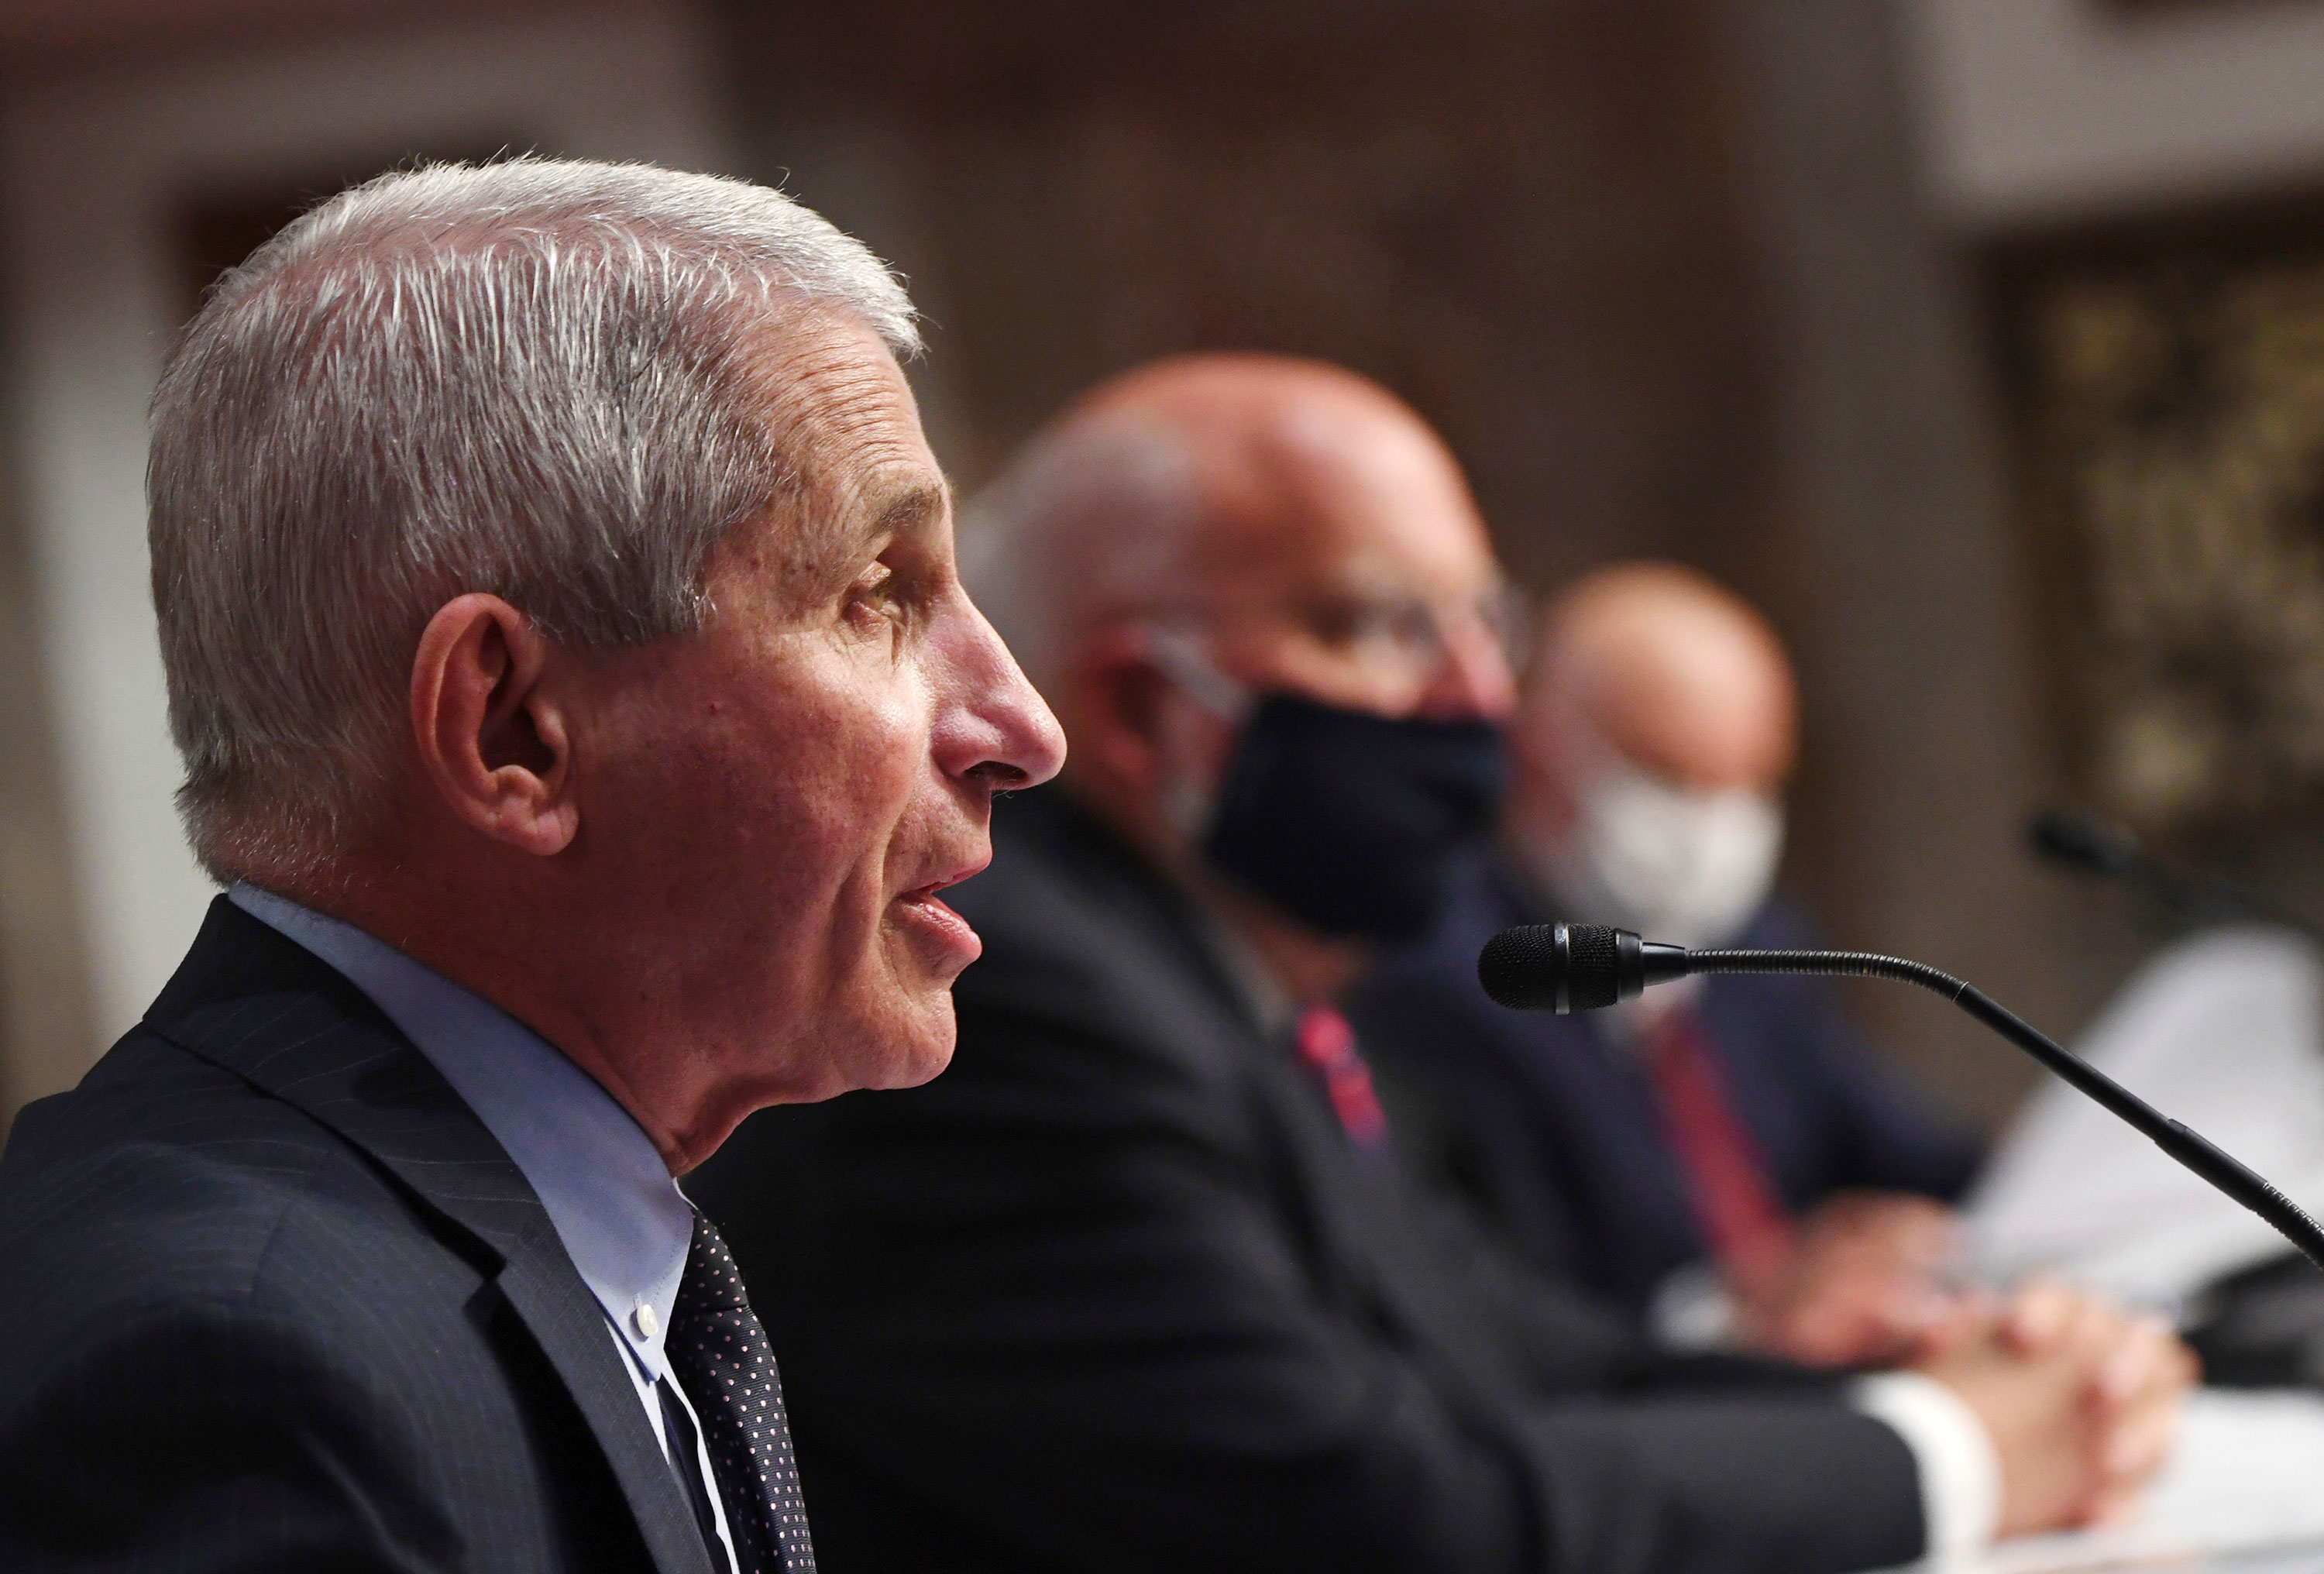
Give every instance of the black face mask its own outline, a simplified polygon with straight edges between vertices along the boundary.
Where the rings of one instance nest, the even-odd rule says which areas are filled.
[[[1502,734],[1489,723],[1388,718],[1281,694],[1262,695],[1242,727],[1204,834],[1203,855],[1216,870],[1323,934],[1383,942],[1416,939],[1432,925],[1444,905],[1457,854],[1486,836],[1507,784]]]

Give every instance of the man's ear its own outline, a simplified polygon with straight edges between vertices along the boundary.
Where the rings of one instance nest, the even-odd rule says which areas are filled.
[[[412,668],[410,697],[414,741],[429,778],[451,812],[479,833],[537,856],[553,856],[572,842],[579,820],[567,718],[541,682],[554,652],[550,644],[521,612],[494,595],[468,593],[446,603],[432,616],[420,637]]]
[[[1067,676],[1074,720],[1072,734],[1076,770],[1106,778],[1117,788],[1141,797],[1158,789],[1165,748],[1161,711],[1168,692],[1168,682],[1155,667],[1142,631],[1131,625],[1118,625],[1093,632],[1075,653]]]

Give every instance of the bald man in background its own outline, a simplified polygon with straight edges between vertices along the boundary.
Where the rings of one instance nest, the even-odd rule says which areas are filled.
[[[1797,918],[1772,892],[1783,837],[1782,790],[1794,762],[1797,705],[1792,672],[1773,631],[1747,605],[1698,574],[1668,565],[1628,565],[1599,572],[1572,587],[1547,613],[1512,731],[1514,777],[1499,859],[1476,868],[1431,940],[1377,970],[1350,1009],[1405,1118],[1406,1159],[1479,1205],[1543,1267],[1605,1293],[1673,1340],[1733,1340],[1811,1363],[1838,1365],[1903,1359],[1958,1309],[1942,1279],[1955,1244],[1950,1209],[1978,1160],[1978,1146],[1887,1076],[1843,1022],[1829,980],[1742,976],[1689,979],[1607,1012],[1565,1017],[1508,1012],[1486,1001],[1474,983],[1478,948],[1505,925],[1565,919],[1610,924],[1687,947],[1808,944]]]
[[[1461,851],[1489,832],[1513,690],[1499,627],[1507,595],[1467,486],[1440,440],[1387,392],[1342,370],[1265,356],[1171,360],[1108,383],[1046,432],[973,516],[970,578],[1073,741],[1065,789],[1019,795],[996,814],[994,869],[951,892],[986,944],[955,991],[960,1038],[951,1070],[927,1087],[752,1121],[689,1184],[724,1230],[777,1344],[825,1569],[1527,1571],[1542,1574],[1836,1574],[2118,1508],[2159,1459],[2186,1367],[2168,1336],[2062,1293],[1963,1330],[1921,1370],[1843,1383],[1791,1367],[1660,1353],[1594,1302],[1543,1280],[1403,1180],[1360,1051],[1332,1004],[1379,944],[1426,930]]]

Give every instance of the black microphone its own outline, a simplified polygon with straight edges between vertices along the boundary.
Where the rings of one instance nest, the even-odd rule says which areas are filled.
[[[2037,853],[2052,863],[2082,873],[2108,878],[2123,877],[2151,864],[2135,835],[2120,824],[2071,806],[2056,806],[2035,815],[2027,825],[2027,840]]]
[[[2059,805],[2037,815],[2026,825],[2030,845],[2044,860],[2065,870],[2094,878],[2120,879],[2137,887],[2182,920],[2207,916],[2255,919],[2301,933],[2324,945],[2324,927],[2236,883],[2170,864],[2150,853],[2128,828],[2080,809]]]
[[[1480,980],[1489,997],[1508,1008],[1571,1011],[1600,1008],[1636,998],[1652,984],[1705,972],[1865,976],[1910,983],[1943,996],[2153,1142],[2167,1155],[2227,1196],[2264,1220],[2319,1268],[2324,1268],[2324,1229],[2274,1186],[2181,1122],[2171,1119],[1965,981],[1920,962],[1868,953],[1747,949],[1696,950],[1644,941],[1635,933],[1602,925],[1558,924],[1505,928],[1482,948],[1477,963]]]

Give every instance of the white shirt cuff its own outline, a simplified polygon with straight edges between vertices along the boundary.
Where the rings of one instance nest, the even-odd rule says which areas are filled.
[[[2002,1487],[1999,1458],[1981,1422],[1967,1404],[1936,1380],[1914,1373],[1890,1372],[1858,1377],[1848,1385],[1846,1399],[1858,1411],[1887,1425],[1903,1439],[1915,1459],[1927,1534],[1924,1555],[1932,1561],[1975,1552],[1991,1542],[1999,1522]]]

